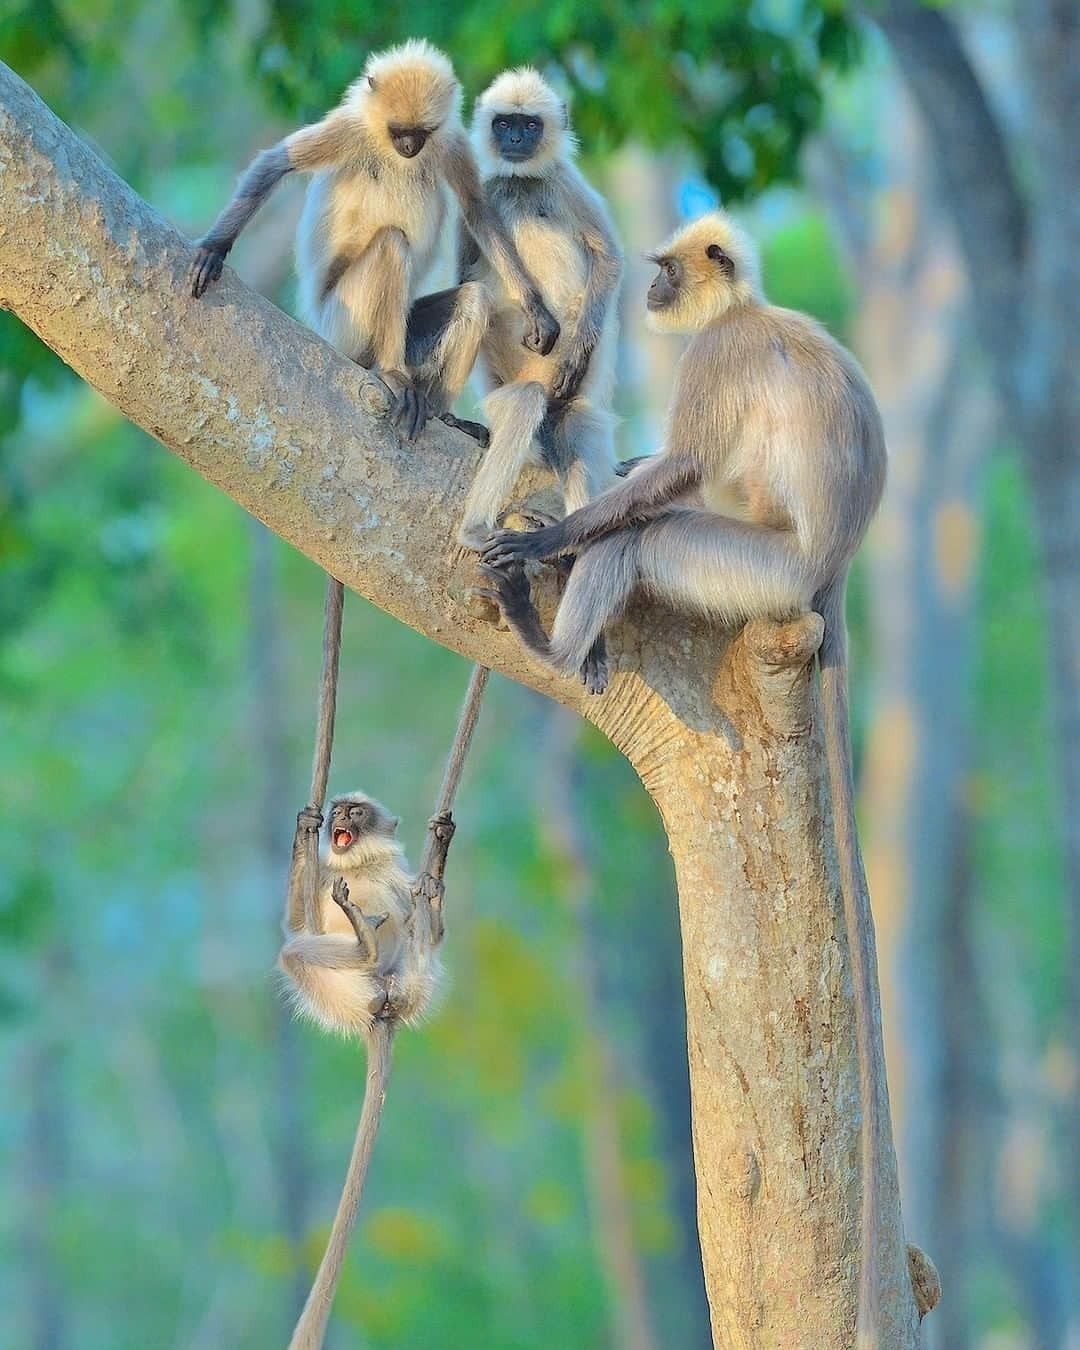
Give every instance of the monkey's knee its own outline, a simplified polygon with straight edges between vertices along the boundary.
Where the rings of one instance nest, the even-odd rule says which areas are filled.
[[[365,258],[378,259],[383,262],[392,261],[407,263],[411,255],[410,245],[404,230],[395,226],[385,226],[375,233],[365,253]]]
[[[457,313],[461,323],[470,332],[474,332],[481,338],[488,326],[493,307],[493,298],[488,288],[484,283],[475,281],[466,281],[458,287]]]
[[[609,623],[619,617],[638,581],[637,548],[631,533],[622,532],[597,541],[578,555],[557,612],[551,635],[551,656],[553,664],[565,675],[575,675],[580,672],[594,644]]]
[[[491,431],[493,446],[518,449],[524,458],[544,418],[547,407],[547,392],[539,382],[529,381],[524,383],[512,383],[504,385],[488,394],[483,401],[484,414]]]

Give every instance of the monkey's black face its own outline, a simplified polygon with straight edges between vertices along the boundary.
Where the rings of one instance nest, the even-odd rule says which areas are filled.
[[[406,159],[411,159],[420,153],[431,134],[433,129],[424,127],[389,125],[388,130],[392,142],[397,153]]]
[[[364,837],[379,834],[392,837],[398,822],[374,802],[357,799],[347,798],[333,802],[328,819],[328,832],[332,853],[343,854]]]
[[[667,257],[654,258],[658,265],[658,272],[649,288],[646,301],[648,310],[658,312],[669,308],[678,298],[684,279],[684,266],[678,259]]]
[[[503,159],[514,163],[525,162],[535,155],[542,141],[544,126],[542,118],[534,114],[522,113],[498,113],[492,119],[492,136],[498,152]]]

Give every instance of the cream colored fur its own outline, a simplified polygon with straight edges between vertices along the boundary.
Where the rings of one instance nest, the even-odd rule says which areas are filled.
[[[758,250],[753,240],[724,212],[715,211],[702,216],[679,230],[650,256],[656,261],[676,256],[686,268],[687,278],[678,304],[658,313],[649,311],[647,322],[656,331],[692,334],[700,331],[731,308],[763,301]],[[707,251],[710,245],[718,245],[734,262],[734,278],[729,278]]]
[[[389,982],[399,1020],[410,1025],[420,1018],[429,1006],[440,978],[441,966],[429,944],[415,939],[412,922],[415,904],[411,891],[412,879],[403,850],[395,837],[381,828],[361,833],[348,849],[339,853],[327,841],[322,853],[322,871],[317,894],[320,933],[292,932],[280,953],[279,966],[289,980],[292,1003],[297,1012],[328,1030],[348,1035],[366,1034],[386,1000]],[[333,898],[334,881],[340,877],[347,883],[348,897],[368,919],[381,915],[387,916],[372,933],[376,949],[375,959],[365,958],[350,920]],[[371,802],[393,830],[397,822],[373,799],[358,791],[332,802]]]
[[[470,491],[458,540],[474,549],[491,530],[526,461],[547,462],[536,437],[564,363],[587,341],[591,349],[586,373],[573,400],[563,409],[557,434],[559,461],[548,464],[560,477],[569,510],[614,481],[614,422],[610,410],[614,384],[621,257],[605,203],[583,178],[572,160],[576,146],[563,102],[534,69],[523,67],[501,73],[476,102],[470,131],[489,199],[562,331],[551,353],[543,357],[522,348],[523,321],[519,306],[482,261],[475,275],[493,290],[494,310],[482,349],[483,362],[492,390],[484,404],[493,437]],[[537,154],[523,163],[511,163],[499,157],[491,133],[492,119],[500,112],[534,114],[543,119],[543,134]],[[515,198],[501,191],[500,181],[522,179]]]
[[[339,141],[338,127],[343,123],[349,134],[349,146],[331,165],[317,170],[308,190],[298,232],[297,255],[300,306],[306,321],[341,350],[352,357],[364,356],[377,338],[374,362],[381,368],[400,368],[404,362],[405,314],[430,274],[447,217],[448,201],[440,165],[445,146],[460,129],[460,88],[447,57],[426,42],[414,40],[370,58],[363,76],[350,87],[341,104],[321,125]],[[394,149],[387,130],[389,124],[433,128],[427,143],[413,159],[404,159]],[[373,258],[368,251],[377,235],[386,230],[399,231],[403,247]],[[324,295],[329,268],[339,257],[355,260],[328,296]],[[377,315],[378,296],[398,311],[388,327]]]
[[[558,164],[571,161],[578,147],[570,127],[566,105],[533,67],[523,66],[502,72],[477,100],[473,110],[472,133],[473,145],[481,171],[485,176],[492,173],[533,177],[544,174]],[[533,114],[541,116],[545,122],[543,140],[537,154],[522,164],[509,164],[499,156],[491,134],[492,118],[499,113]]]

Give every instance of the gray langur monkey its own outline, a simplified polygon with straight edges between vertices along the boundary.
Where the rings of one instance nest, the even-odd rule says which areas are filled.
[[[725,215],[717,211],[689,224],[654,255],[659,271],[648,292],[648,313],[655,328],[694,335],[680,360],[663,451],[633,466],[628,478],[567,518],[531,533],[494,532],[483,552],[484,569],[506,620],[535,655],[562,674],[575,673],[598,638],[635,591],[730,624],[760,616],[784,619],[814,608],[825,620],[819,657],[826,750],[845,915],[852,960],[862,1104],[862,1198],[858,1346],[867,1350],[879,1343],[879,1242],[877,1159],[882,1130],[881,1105],[872,1073],[876,1008],[872,993],[873,925],[858,861],[849,737],[845,605],[847,570],[880,501],[887,471],[883,427],[873,395],[855,359],[809,317],[767,304],[761,290],[756,249]],[[576,556],[549,638],[541,627],[524,570],[524,561],[553,559],[568,552]]]
[[[286,937],[278,963],[288,980],[295,1009],[325,1029],[365,1040],[368,1056],[367,1083],[355,1143],[326,1251],[290,1343],[290,1350],[317,1350],[322,1344],[347,1244],[354,1224],[379,1123],[388,1078],[392,1037],[397,1026],[414,1024],[429,1007],[442,972],[435,950],[442,936],[441,906],[446,855],[455,828],[448,812],[434,817],[429,826],[436,844],[430,870],[414,880],[396,836],[398,819],[362,791],[334,798],[329,807],[321,869],[311,914],[302,879],[304,834],[319,834],[323,816],[308,806],[298,814],[284,923]]]
[[[447,411],[468,378],[489,320],[490,296],[476,281],[417,298],[434,261],[447,210],[447,188],[509,300],[522,313],[521,340],[534,352],[549,352],[558,338],[558,327],[483,193],[477,166],[460,118],[461,89],[448,58],[424,40],[412,40],[369,57],[364,73],[322,121],[296,131],[252,161],[229,204],[198,244],[190,273],[191,292],[197,299],[217,277],[238,235],[282,177],[295,170],[313,173],[298,232],[297,255],[301,309],[311,327],[359,365],[377,369],[397,398],[393,419],[411,440],[432,413],[456,425]]]
[[[550,352],[522,351],[520,308],[492,270],[485,250],[464,219],[460,245],[461,279],[484,279],[495,293],[494,311],[481,350],[492,389],[483,403],[492,438],[467,499],[458,539],[464,547],[478,549],[492,528],[526,461],[536,453],[560,478],[567,512],[579,508],[614,481],[612,398],[617,334],[617,295],[623,263],[605,204],[572,162],[575,145],[564,104],[534,69],[524,67],[503,72],[477,100],[471,130],[488,200],[561,327],[561,336]]]

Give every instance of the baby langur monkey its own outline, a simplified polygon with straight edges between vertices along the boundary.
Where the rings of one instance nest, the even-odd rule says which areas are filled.
[[[488,323],[490,299],[484,287],[474,282],[416,298],[434,262],[447,208],[446,187],[456,196],[463,218],[512,304],[522,313],[521,339],[533,352],[550,352],[560,331],[482,192],[476,163],[460,120],[461,89],[447,57],[425,41],[412,40],[369,58],[363,75],[321,122],[297,131],[253,160],[228,205],[198,244],[190,275],[192,295],[200,297],[221,272],[224,260],[243,228],[283,176],[295,170],[313,173],[298,233],[297,260],[303,316],[318,333],[363,367],[375,368],[397,396],[394,419],[410,440],[433,413],[456,425],[447,411],[467,380]]]
[[[825,620],[819,657],[826,747],[845,915],[853,966],[862,1100],[862,1234],[858,1326],[859,1350],[878,1344],[878,1169],[882,1109],[873,1075],[875,1008],[872,991],[873,929],[858,857],[852,801],[844,608],[847,570],[879,503],[885,481],[886,457],[882,425],[873,394],[855,360],[812,319],[768,304],[762,295],[756,250],[724,214],[712,212],[680,231],[653,257],[659,269],[646,299],[653,327],[694,335],[679,363],[663,451],[635,467],[628,478],[564,520],[530,533],[496,532],[483,551],[483,561],[506,619],[533,653],[562,674],[575,673],[598,637],[636,591],[731,625],[758,615],[784,619],[814,607]],[[566,552],[577,555],[549,637],[541,628],[523,569],[524,560],[553,559]]]
[[[379,1122],[387,1082],[392,1034],[398,1025],[415,1023],[429,1006],[442,971],[435,950],[442,936],[441,906],[445,861],[454,826],[448,811],[428,824],[437,844],[431,870],[414,880],[396,836],[398,819],[365,793],[355,792],[333,799],[329,809],[323,860],[313,902],[302,881],[305,834],[319,834],[322,815],[308,807],[298,814],[284,924],[287,937],[278,959],[298,1011],[326,1029],[364,1039],[368,1054],[367,1084],[356,1140],[325,1255],[290,1343],[290,1350],[317,1350],[321,1347],[339,1274],[356,1215]]]
[[[565,106],[535,70],[525,67],[502,73],[477,101],[472,126],[473,143],[482,169],[487,198],[562,328],[560,339],[549,352],[522,351],[520,309],[498,276],[492,277],[487,252],[465,219],[460,244],[461,278],[489,280],[497,297],[481,351],[494,390],[483,403],[492,438],[467,500],[458,542],[477,549],[494,526],[499,512],[538,442],[540,459],[558,475],[569,512],[581,506],[614,481],[613,425],[610,409],[614,377],[617,293],[623,263],[604,202],[583,179],[573,161],[574,143]]]

